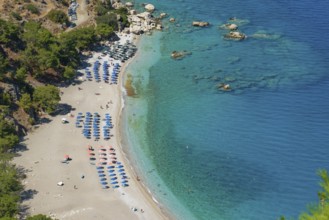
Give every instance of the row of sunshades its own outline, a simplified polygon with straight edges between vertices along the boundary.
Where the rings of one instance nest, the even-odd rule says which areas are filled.
[[[112,147],[108,147],[108,149],[104,148],[106,147],[101,146],[98,151],[98,155],[99,161],[97,164],[93,163],[91,164],[95,164],[99,179],[99,181],[103,189],[112,188],[119,188],[120,186],[125,187],[129,186],[128,181],[128,177],[125,171],[124,167],[121,162],[117,161],[116,157],[115,149]],[[90,160],[96,160],[95,149],[94,149],[89,146],[88,147],[88,151],[90,158]]]
[[[95,140],[99,140],[101,136],[100,133],[101,116],[97,112],[93,114],[87,111],[85,115],[83,113],[79,112],[76,118],[76,125],[77,129],[82,127],[82,133],[87,139],[91,139],[93,135],[95,139]],[[102,121],[103,125],[102,129],[103,131],[103,136],[104,140],[109,140],[111,136],[110,131],[113,128],[112,119],[109,113],[106,113],[104,118]]]
[[[104,82],[109,83],[110,83],[110,79],[109,66],[107,61],[104,61],[102,67],[103,65],[103,73],[102,78]],[[93,69],[94,78],[96,82],[101,82],[100,74],[99,72],[99,68],[101,65],[99,61],[98,60],[94,62]],[[111,84],[117,84],[117,79],[120,65],[117,63],[115,63],[113,67],[113,69],[111,79]],[[86,78],[91,81],[93,77],[89,69],[86,69],[85,74],[86,72]]]

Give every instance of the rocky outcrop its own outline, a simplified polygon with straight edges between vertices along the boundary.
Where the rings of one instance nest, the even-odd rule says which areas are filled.
[[[192,24],[194,26],[201,27],[205,27],[209,26],[209,22],[199,21],[193,21]]]
[[[134,6],[135,5],[131,2],[127,2],[125,3],[126,7],[129,7],[130,8]]]
[[[152,11],[147,11],[140,13],[136,14],[138,13],[134,10],[132,10],[128,13],[130,14],[128,17],[128,22],[130,23],[129,32],[135,34],[150,33],[153,29],[162,30],[161,19],[161,15],[160,18],[157,18],[152,15]],[[124,31],[127,32],[127,30]]]
[[[242,40],[246,38],[246,35],[238,31],[230,31],[229,33],[224,35],[224,38],[228,39],[237,40]]]
[[[172,17],[168,20],[171,22],[175,22],[175,18]]]
[[[144,7],[147,11],[152,12],[155,10],[155,6],[151,4],[146,4],[148,5],[144,5],[146,6]]]

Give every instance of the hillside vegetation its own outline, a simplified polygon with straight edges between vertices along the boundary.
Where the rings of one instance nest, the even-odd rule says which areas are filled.
[[[60,98],[60,91],[57,85],[69,85],[76,76],[76,70],[81,62],[81,52],[91,49],[101,41],[112,36],[119,26],[126,25],[127,9],[116,10],[112,8],[109,1],[92,1],[91,8],[95,5],[99,7],[103,6],[102,19],[100,19],[97,11],[91,11],[95,20],[92,25],[81,27],[69,28],[70,22],[66,13],[70,2],[66,0],[45,0],[46,4],[41,1],[17,0],[0,0],[0,133],[0,219],[19,219],[21,214],[20,205],[22,194],[25,190],[20,181],[24,178],[24,172],[12,164],[11,159],[15,154],[20,139],[29,129],[33,125],[39,123],[40,115],[49,114],[56,112]],[[46,220],[52,218],[42,215],[26,217],[30,220],[42,219]],[[120,13],[120,19],[115,15]]]

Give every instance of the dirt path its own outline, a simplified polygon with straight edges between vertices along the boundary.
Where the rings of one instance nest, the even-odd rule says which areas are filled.
[[[76,22],[77,26],[78,26],[88,21],[91,17],[88,11],[88,5],[86,4],[86,0],[77,0],[77,2],[79,5],[79,7],[77,9],[77,20]]]

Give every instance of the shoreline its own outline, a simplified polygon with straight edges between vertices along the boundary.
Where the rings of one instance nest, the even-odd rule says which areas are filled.
[[[125,83],[126,71],[129,66],[133,61],[139,57],[140,50],[138,50],[136,54],[123,65],[120,71],[121,76],[118,85],[120,85],[120,89],[118,86],[118,91],[121,98],[121,107],[119,111],[118,129],[117,132],[120,133],[119,143],[121,152],[127,164],[131,170],[132,175],[136,178],[138,184],[137,185],[142,192],[144,196],[150,203],[154,205],[154,209],[158,209],[161,213],[163,219],[173,219],[173,217],[169,215],[166,211],[161,205],[155,198],[145,183],[141,180],[137,180],[138,176],[138,173],[136,169],[132,164],[130,157],[133,155],[130,155],[128,149],[124,149],[132,146],[123,147],[125,141],[128,145],[127,137],[123,138],[123,131],[124,115],[125,103],[128,95],[124,95],[125,88],[124,83]],[[134,35],[136,38],[132,40],[136,47],[140,49],[140,41],[143,36]]]
[[[48,116],[44,118],[48,123],[39,125],[37,129],[28,133],[22,143],[27,149],[18,153],[22,156],[14,157],[14,163],[26,171],[26,177],[23,181],[27,195],[22,203],[23,207],[30,207],[28,214],[45,214],[58,219],[89,219],[93,218],[102,219],[108,219],[107,215],[109,211],[114,219],[170,219],[164,213],[159,204],[155,202],[153,196],[141,182],[136,180],[136,174],[122,145],[122,137],[121,130],[124,105],[124,89],[123,85],[125,71],[130,62],[136,58],[136,54],[121,66],[117,85],[110,85],[103,83],[90,82],[86,80],[82,80],[81,84],[60,89],[63,93],[61,103],[70,107],[69,115],[65,114],[52,117]],[[117,151],[117,156],[122,162],[129,178],[129,186],[116,189],[101,189],[97,179],[95,168],[88,164],[88,159],[86,146],[97,148],[101,146],[113,146]],[[103,140],[95,141],[85,138],[79,133],[79,129],[74,127],[75,118],[70,116],[75,115],[79,112],[89,112],[87,111],[103,114],[109,111],[114,121],[114,129],[111,133],[115,135],[108,141]],[[63,165],[59,162],[67,153],[74,159],[68,164]],[[101,107],[109,100],[113,103],[108,110]],[[61,118],[68,117],[69,124],[61,124]],[[93,52],[93,57],[89,62],[95,61],[98,55]],[[63,181],[65,186],[56,186],[57,181]],[[133,41],[138,46],[138,39]],[[131,38],[133,35],[125,35]]]

